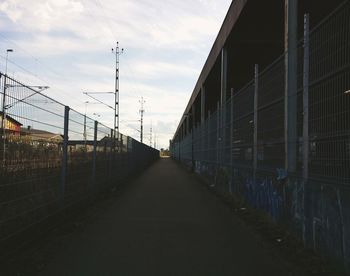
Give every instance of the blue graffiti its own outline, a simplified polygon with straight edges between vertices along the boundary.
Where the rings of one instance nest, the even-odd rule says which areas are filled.
[[[278,169],[277,167],[276,171],[277,175],[277,179],[278,181],[286,179],[288,175],[287,176],[287,171],[284,169]]]
[[[254,184],[254,178],[246,178],[244,196],[248,202],[255,208],[258,209],[263,210],[269,213],[274,220],[277,221],[282,217],[284,208],[284,202],[283,198],[276,188],[274,184],[272,179],[266,177],[262,179],[256,179]]]

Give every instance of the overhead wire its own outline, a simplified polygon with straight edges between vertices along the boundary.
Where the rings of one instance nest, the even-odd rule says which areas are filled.
[[[66,79],[66,77],[59,73],[54,70],[41,62],[40,59],[31,54],[28,50],[26,50],[15,42],[4,35],[0,33],[0,37],[14,45],[19,49],[20,49],[29,56],[36,62],[49,71],[53,73],[57,76],[61,78]],[[18,64],[12,61],[8,60],[8,62],[12,64],[18,68],[36,78],[44,83],[49,85],[49,83],[35,74],[29,70]],[[55,88],[55,90],[56,90],[67,96],[71,99],[72,95],[67,93],[61,89]],[[86,10],[89,14],[91,16],[96,19],[95,22],[100,22],[100,20],[97,20],[96,16],[87,9]],[[74,95],[73,98],[81,104],[81,99],[75,96]],[[101,3],[98,3],[102,10],[106,17],[106,14]],[[111,33],[114,38],[115,36],[112,31],[110,26],[108,23],[108,28]],[[1,57],[6,59],[5,57],[0,55]]]
[[[7,59],[7,62],[13,65],[21,70],[26,73],[39,80],[44,84],[48,86],[52,85],[46,80],[41,77],[40,77],[24,67],[15,62],[11,60]],[[53,89],[69,97],[69,99],[70,99],[74,98],[77,102],[81,103],[81,99],[76,96],[74,96],[71,94],[69,94],[65,91],[59,88],[56,87]],[[1,55],[0,56],[1,58],[6,60],[6,57]]]
[[[46,69],[58,77],[65,78],[64,76],[51,68],[42,62],[36,57],[26,49],[25,49],[11,39],[0,33],[0,38],[7,41],[15,46],[22,51],[28,56],[34,60],[38,65],[39,63],[41,67]],[[101,28],[104,30],[108,29],[111,36],[107,36],[112,43],[115,43],[117,40],[116,35],[112,26],[110,18],[107,14],[106,10],[102,3],[98,0],[94,0],[95,6],[100,9],[104,16],[102,18],[107,27],[108,28]],[[15,62],[8,60],[8,62],[12,64],[21,70],[25,72],[31,76],[50,86],[49,82],[31,71],[20,65]],[[81,105],[81,99],[74,95],[56,87],[55,86],[54,90],[64,95],[69,97],[69,99],[75,101]],[[133,91],[139,91],[139,89],[135,86],[133,81],[127,73],[125,77]],[[96,18],[95,14],[90,11],[90,8],[85,10],[91,17],[95,18],[95,22],[103,27],[103,24],[101,24],[101,21]],[[128,63],[123,63],[127,69],[131,74],[131,75],[135,75],[134,70],[130,67]],[[0,55],[4,59],[6,58]]]

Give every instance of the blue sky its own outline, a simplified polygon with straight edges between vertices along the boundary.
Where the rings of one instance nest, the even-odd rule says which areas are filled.
[[[8,74],[29,85],[47,85],[51,87],[43,93],[81,112],[85,112],[85,101],[92,101],[83,95],[83,91],[114,91],[115,58],[111,51],[118,40],[125,51],[121,57],[120,72],[120,131],[139,140],[139,134],[135,129],[139,129],[139,101],[142,96],[145,100],[144,130],[145,144],[148,140],[151,122],[158,141],[158,148],[162,147],[166,148],[176,128],[231,2],[227,0],[161,0],[28,0],[0,0],[0,70],[4,72],[6,49],[11,48],[15,51],[9,55]],[[93,113],[101,114],[98,120],[109,126],[113,126],[113,111],[99,104],[87,104],[87,114],[93,118]],[[105,95],[98,98],[113,105],[113,97]]]

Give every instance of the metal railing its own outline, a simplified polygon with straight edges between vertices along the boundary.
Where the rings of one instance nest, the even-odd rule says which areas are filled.
[[[119,184],[132,174],[141,169],[159,157],[158,151],[131,138],[120,133],[113,133],[112,129],[70,108],[18,81],[5,75],[0,72],[0,130],[1,134],[0,153],[0,244],[12,237],[65,208],[111,186]]]

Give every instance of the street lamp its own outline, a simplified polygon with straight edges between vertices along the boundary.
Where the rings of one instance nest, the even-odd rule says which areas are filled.
[[[101,117],[101,115],[97,113],[93,113],[93,114],[96,118],[96,119]]]
[[[86,129],[86,118],[87,108],[87,104],[90,102],[88,101],[83,102],[85,103],[85,107],[84,120],[84,130],[83,135],[85,147],[86,147],[87,134]]]
[[[86,101],[85,104],[90,103],[101,104],[113,110],[114,112],[115,110],[116,109],[112,106],[98,99],[94,96],[91,95],[98,94],[96,95],[107,94],[113,94],[113,92],[83,92],[83,94],[87,96],[97,102],[92,102]]]
[[[5,75],[7,75],[7,68],[8,58],[8,54],[9,52],[13,52],[13,49],[7,49],[6,52],[6,60],[5,71]]]

